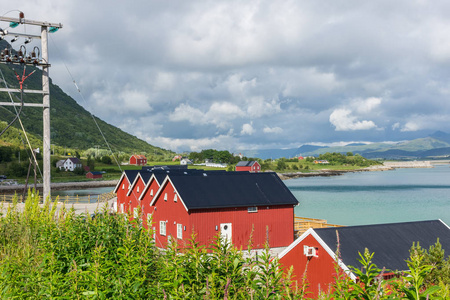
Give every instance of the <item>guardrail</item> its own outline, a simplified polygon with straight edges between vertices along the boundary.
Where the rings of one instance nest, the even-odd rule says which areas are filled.
[[[51,201],[56,201],[68,203],[98,203],[105,202],[117,196],[113,191],[97,195],[78,196],[80,195],[68,196],[70,195],[62,196],[53,196]],[[0,202],[12,202],[15,196],[20,200],[22,196],[20,195],[9,195],[5,194],[0,196]],[[40,196],[40,201],[43,201],[41,194]]]

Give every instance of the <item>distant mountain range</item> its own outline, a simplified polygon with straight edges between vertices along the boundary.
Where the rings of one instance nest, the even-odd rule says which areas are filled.
[[[373,143],[369,144],[361,143],[353,143],[343,146],[329,147],[325,146],[303,145],[299,148],[281,149],[249,150],[241,151],[244,156],[251,157],[256,157],[264,159],[272,158],[273,159],[284,157],[288,158],[302,156],[317,156],[329,152],[345,153],[350,152],[354,154],[359,154],[367,158],[374,159],[429,159],[450,158],[450,134],[440,131],[438,131],[429,136],[412,140],[393,143]]]
[[[95,147],[106,149],[107,147],[90,113],[82,107],[72,98],[61,90],[58,86],[50,83],[51,117],[51,143],[58,146],[83,150]],[[114,152],[135,153],[148,153],[160,155],[173,154],[173,152],[152,145],[105,122],[98,118],[94,117]],[[24,107],[21,118],[27,133],[39,141],[34,147],[42,146],[42,132],[43,128],[42,109],[34,107]],[[18,82],[15,76],[14,69],[22,76],[23,67],[0,64],[1,73],[5,80],[0,75],[0,86],[4,89],[5,83],[12,88],[18,88]],[[27,67],[26,75],[36,70],[34,74],[27,79],[24,84],[24,89],[42,89],[42,72],[39,68]],[[7,145],[21,145],[18,133],[12,132],[3,134],[0,144]],[[0,107],[0,121],[8,123],[14,118],[15,114],[12,107]],[[42,96],[37,94],[24,94],[25,102],[42,103]],[[3,91],[0,95],[0,102],[10,102],[9,95]],[[0,49],[10,46],[3,39],[0,43]],[[17,121],[13,127],[20,128]],[[4,129],[5,123],[2,123],[0,127]],[[19,102],[20,99],[13,99]],[[20,96],[17,92],[15,95]]]

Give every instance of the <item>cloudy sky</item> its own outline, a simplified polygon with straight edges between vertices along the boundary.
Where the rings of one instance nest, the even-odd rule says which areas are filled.
[[[304,1],[300,0],[284,1],[262,0],[232,1],[141,0],[125,1],[99,0],[25,1],[2,3],[0,14],[17,18],[18,12],[7,12],[16,9],[23,11],[27,19],[62,23],[65,28],[52,35],[49,43],[51,67],[50,74],[55,83],[87,109],[102,119],[155,145],[176,151],[213,148],[231,150],[297,147],[303,144],[320,143],[396,141],[425,136],[437,130],[449,132],[450,108],[450,1],[383,0],[377,1]],[[86,101],[78,93],[67,70],[66,66],[76,81]]]

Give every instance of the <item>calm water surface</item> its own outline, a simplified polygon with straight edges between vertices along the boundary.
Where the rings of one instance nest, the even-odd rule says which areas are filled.
[[[326,219],[329,223],[347,225],[354,225],[439,219],[450,225],[450,168],[447,164],[428,169],[400,169],[389,171],[347,173],[341,176],[300,178],[283,181],[289,188],[299,201],[299,205],[295,209],[296,216]]]

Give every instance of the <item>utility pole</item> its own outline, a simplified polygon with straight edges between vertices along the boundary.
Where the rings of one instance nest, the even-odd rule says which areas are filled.
[[[26,56],[26,54],[19,52],[13,56],[12,49],[6,49],[1,52],[0,59],[0,63],[25,66],[30,65],[42,68],[42,90],[21,90],[25,93],[36,93],[44,95],[42,104],[36,103],[23,103],[23,106],[36,107],[43,107],[43,194],[44,200],[50,197],[51,191],[50,184],[51,180],[50,175],[51,166],[50,155],[50,98],[49,75],[49,68],[50,66],[48,52],[48,33],[56,31],[62,27],[62,23],[51,23],[40,21],[36,21],[25,19],[23,12],[19,12],[19,18],[12,18],[4,16],[0,17],[0,22],[9,22],[9,28],[14,28],[22,24],[24,25],[39,26],[41,30],[40,35],[35,35],[24,33],[18,33],[10,32],[5,29],[0,29],[0,39],[4,39],[5,36],[9,35],[14,36],[14,42],[20,37],[26,37],[25,44],[34,39],[41,39],[41,51],[35,47],[30,55]],[[0,91],[11,93],[21,91],[17,89],[0,88]],[[20,103],[8,102],[0,102],[0,105],[20,106]],[[39,51],[43,55],[39,58]]]

